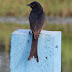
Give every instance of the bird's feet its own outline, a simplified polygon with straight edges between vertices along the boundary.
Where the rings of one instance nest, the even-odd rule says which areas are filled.
[[[38,33],[41,34],[41,33],[42,32]]]
[[[29,31],[29,34],[32,35],[32,31]]]

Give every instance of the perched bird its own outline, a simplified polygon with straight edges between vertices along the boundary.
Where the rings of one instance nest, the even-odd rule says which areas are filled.
[[[39,61],[38,57],[37,48],[38,38],[41,30],[42,30],[44,23],[45,19],[45,15],[42,7],[39,2],[35,1],[31,3],[26,6],[30,6],[32,8],[31,12],[29,16],[30,28],[33,34],[32,41],[31,49],[29,58],[27,59],[29,60],[34,56],[36,58],[37,62]]]

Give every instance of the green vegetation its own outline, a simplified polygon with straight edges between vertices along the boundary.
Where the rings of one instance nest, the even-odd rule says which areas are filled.
[[[28,16],[28,14],[29,14],[31,9],[25,5],[31,3],[32,1],[36,1],[34,0],[0,0],[0,16]],[[40,2],[44,9],[46,15],[49,16],[47,15],[54,16],[72,16],[72,0],[35,0],[39,2]]]
[[[0,39],[4,39],[5,47],[6,47],[6,51],[10,50],[9,49],[9,46],[11,34],[12,32],[18,29],[22,29],[29,28],[29,25],[25,25],[15,24],[5,24],[7,23],[3,24],[0,23]]]
[[[63,72],[68,71],[66,72],[72,72],[72,27],[71,29],[72,25],[72,24],[65,24],[67,25],[63,24],[45,24],[44,26],[44,30],[48,30],[52,31],[56,30],[54,31],[62,31],[62,70]],[[11,37],[11,33],[16,30],[19,29],[29,29],[29,24],[25,25],[17,24],[1,24],[0,22],[0,38],[3,38],[4,40],[5,45],[6,49],[7,52],[9,49],[8,45],[9,46],[10,39]],[[65,71],[64,71],[64,70],[65,70]]]

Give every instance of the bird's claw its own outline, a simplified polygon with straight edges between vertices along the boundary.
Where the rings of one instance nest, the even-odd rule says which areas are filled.
[[[32,31],[29,31],[29,34],[32,35]]]

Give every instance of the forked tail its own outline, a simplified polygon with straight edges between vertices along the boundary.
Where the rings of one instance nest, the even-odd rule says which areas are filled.
[[[28,60],[32,60],[30,59],[34,56],[36,59],[38,63],[39,60],[38,59],[37,48],[38,38],[36,39],[35,40],[34,35],[33,33],[32,42],[31,49],[29,58],[28,59]]]

